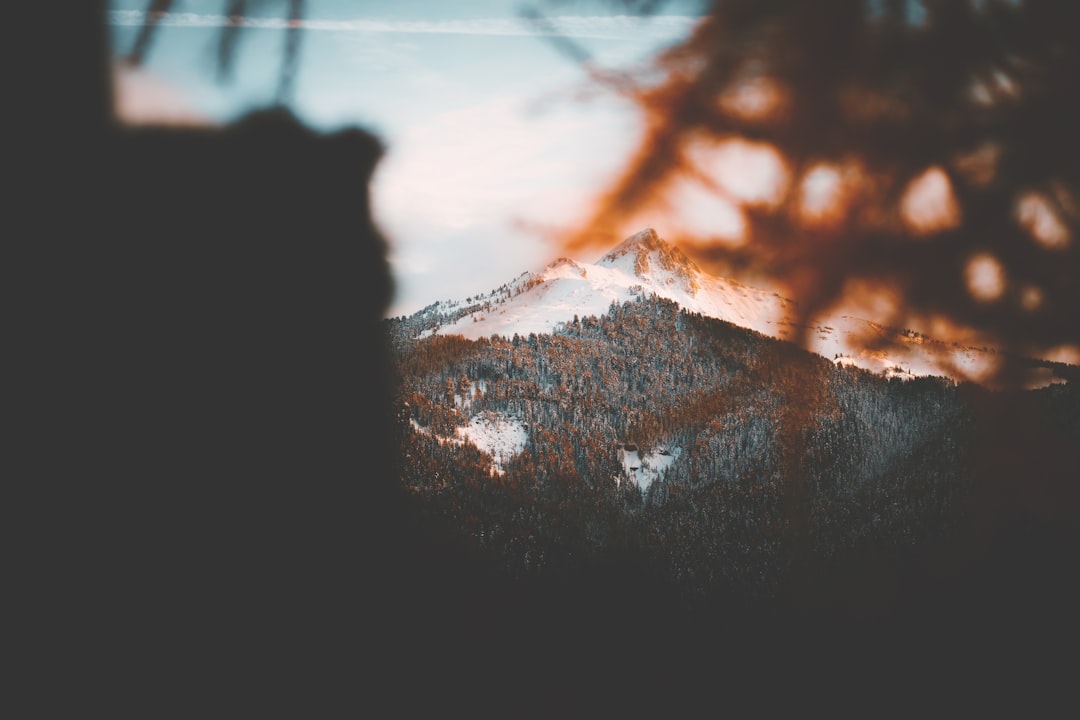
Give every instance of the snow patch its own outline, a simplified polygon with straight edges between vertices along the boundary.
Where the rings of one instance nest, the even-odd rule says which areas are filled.
[[[624,472],[624,478],[631,480],[643,491],[653,482],[663,477],[668,469],[681,453],[681,448],[669,448],[662,446],[642,456],[638,446],[631,444],[625,444],[620,447],[621,462]],[[622,478],[617,478],[617,484],[621,484]]]
[[[527,425],[518,418],[497,412],[487,411],[471,418],[468,425],[456,428],[454,437],[445,440],[455,444],[469,443],[493,457],[491,475],[503,475],[507,464],[524,449],[528,438]],[[415,419],[409,418],[410,425],[417,432],[431,435],[431,428],[421,425]]]
[[[472,417],[467,426],[457,428],[457,434],[460,442],[468,442],[492,456],[494,461],[492,470],[493,474],[503,475],[507,464],[524,449],[528,438],[528,432],[524,423],[519,419],[505,414],[488,411]]]

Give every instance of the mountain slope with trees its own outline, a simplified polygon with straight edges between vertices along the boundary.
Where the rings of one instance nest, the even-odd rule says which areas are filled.
[[[648,297],[611,306],[605,316],[577,318],[551,334],[476,339],[444,336],[396,340],[400,382],[397,429],[401,439],[402,479],[423,512],[449,521],[463,544],[493,561],[511,578],[560,582],[611,564],[612,558],[677,593],[683,603],[715,597],[766,600],[820,592],[818,579],[881,561],[907,562],[962,545],[977,529],[980,488],[976,453],[995,408],[1020,397],[1080,447],[1075,390],[1066,384],[1017,394],[994,393],[941,378],[887,379],[856,368],[839,366],[794,346],[724,322],[683,311],[671,300]],[[519,423],[528,431],[524,449],[498,473],[491,456],[460,438],[457,430],[484,413]],[[629,478],[622,460],[628,448],[640,455],[663,453],[673,456],[665,471],[645,487]]]

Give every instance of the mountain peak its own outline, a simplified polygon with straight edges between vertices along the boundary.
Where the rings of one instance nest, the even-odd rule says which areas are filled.
[[[689,293],[694,295],[698,286],[697,277],[701,272],[697,265],[677,247],[667,242],[651,227],[646,227],[626,239],[602,257],[596,264],[620,268],[642,279],[659,280],[658,273],[665,276],[665,282],[670,283],[677,278]]]
[[[646,227],[627,238],[608,252],[600,261],[608,259],[614,260],[632,252],[647,252],[665,247],[670,247],[666,241],[661,238],[654,228]]]
[[[721,320],[782,340],[790,340],[802,327],[807,329],[808,349],[841,365],[853,365],[892,376],[944,375],[959,380],[983,372],[993,361],[991,354],[921,338],[916,343],[910,335],[849,315],[833,315],[815,318],[806,326],[798,317],[793,302],[772,291],[750,287],[700,270],[680,249],[664,240],[653,228],[645,228],[622,241],[594,264],[566,258],[556,259],[539,272],[528,272],[486,295],[431,305],[402,323],[415,338],[431,334],[458,335],[473,339],[489,336],[555,332],[560,323],[567,323],[574,317],[603,316],[612,305],[653,295],[673,301],[686,311]],[[881,339],[881,348],[867,349],[867,338]]]

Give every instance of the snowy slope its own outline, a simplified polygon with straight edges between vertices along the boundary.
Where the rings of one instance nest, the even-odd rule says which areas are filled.
[[[686,310],[719,319],[786,341],[798,338],[797,303],[780,295],[705,273],[678,248],[666,242],[650,227],[626,239],[592,264],[561,257],[538,272],[526,272],[497,290],[461,301],[435,303],[408,319],[413,326],[424,328],[420,334],[459,334],[471,340],[496,334],[504,336],[551,333],[559,323],[571,322],[574,316],[605,315],[611,304],[653,294],[673,301]],[[814,320],[807,334],[808,349],[841,364],[855,365],[878,373],[901,377],[933,375],[976,380],[994,366],[992,352],[935,341],[920,334],[898,331],[859,317],[841,314]]]
[[[487,295],[462,302],[440,303],[421,311],[456,318],[429,331],[444,334],[459,334],[471,339],[497,334],[504,335],[552,332],[558,323],[571,321],[574,316],[605,315],[612,302],[621,303],[639,296],[653,294],[672,300],[685,309],[775,336],[791,314],[792,302],[775,294],[751,288],[734,281],[708,276],[679,250],[662,240],[653,229],[648,228],[632,236],[594,263],[584,263],[561,257],[537,273],[526,273],[502,288]]]

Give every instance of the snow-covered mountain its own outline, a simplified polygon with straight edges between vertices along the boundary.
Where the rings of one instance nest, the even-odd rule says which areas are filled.
[[[418,337],[433,334],[457,334],[473,340],[495,334],[505,336],[550,333],[576,316],[605,315],[611,304],[653,294],[673,301],[685,310],[732,323],[778,339],[792,340],[798,337],[798,303],[781,295],[706,273],[678,248],[664,240],[650,227],[631,236],[591,264],[561,257],[537,272],[526,272],[496,290],[460,301],[436,302],[406,320]],[[977,378],[993,367],[994,357],[991,351],[932,340],[921,333],[893,329],[863,318],[840,314],[816,319],[807,330],[808,349],[837,362],[854,365],[886,375],[913,376],[933,375],[965,379]]]

